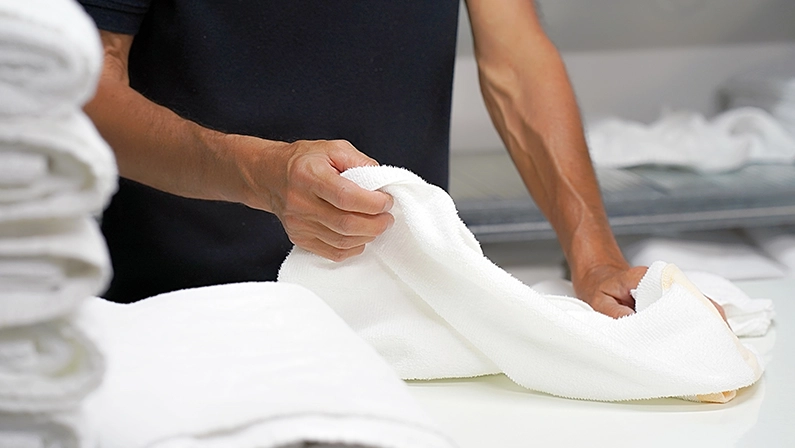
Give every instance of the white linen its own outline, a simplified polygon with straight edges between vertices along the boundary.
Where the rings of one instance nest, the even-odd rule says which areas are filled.
[[[778,226],[774,227],[769,227],[749,228],[744,230],[746,234],[760,249],[763,252],[785,268],[787,275],[791,276],[795,276],[795,226]]]
[[[27,326],[0,328],[0,412],[48,412],[74,409],[84,397],[98,386],[104,370],[103,357],[94,344],[66,318]]]
[[[94,93],[101,68],[103,55],[99,35],[93,22],[80,5],[72,0],[0,0],[0,99],[0,118],[15,115],[59,115],[82,106]]]
[[[572,298],[542,296],[486,259],[473,236],[458,217],[452,199],[443,191],[405,170],[392,167],[365,167],[348,170],[342,175],[369,190],[379,189],[393,195],[395,225],[367,246],[363,254],[337,264],[295,247],[280,270],[279,280],[303,285],[320,295],[346,322],[381,353],[404,379],[466,377],[502,372],[526,388],[565,397],[608,401],[715,394],[704,401],[724,401],[731,398],[731,391],[753,384],[762,373],[756,358],[738,340],[708,300],[701,295],[673,265],[655,264],[638,287],[638,313],[617,320],[593,311],[585,303]]]
[[[116,188],[117,170],[114,155],[88,118],[80,110],[70,114],[59,117],[19,118],[0,121],[0,165],[7,166],[0,170],[0,223],[17,220],[80,216],[101,211]]]
[[[743,280],[784,277],[785,272],[779,264],[765,255],[747,239],[742,235],[734,231],[727,231],[694,232],[649,236],[622,246],[622,251],[630,264],[647,266],[657,260],[665,260],[675,264],[686,272],[691,270],[711,272],[731,280]]]
[[[383,360],[314,294],[299,286],[269,282],[222,285],[168,293],[125,306],[94,298],[82,309],[80,321],[107,354],[107,372],[102,387],[85,401],[88,414],[97,429],[101,447],[194,448],[229,447],[274,448],[309,442],[355,446],[402,448],[451,448],[451,443],[437,432],[411,398],[406,387]]]
[[[50,414],[12,414],[0,412],[0,447],[16,448],[98,448],[92,437],[92,431],[80,408],[69,412]]]
[[[72,219],[8,223],[0,224],[0,327],[34,323],[65,315],[77,307],[84,298],[97,294],[107,285],[111,275],[110,260],[105,242],[96,222],[90,217]]]
[[[591,157],[596,166],[620,168],[644,165],[659,165],[685,167],[704,172],[717,172],[734,170],[751,163],[792,163],[795,159],[795,138],[771,116],[761,109],[749,107],[727,111],[710,120],[697,113],[684,112],[669,113],[650,125],[614,118],[601,121],[588,127],[587,134]]]

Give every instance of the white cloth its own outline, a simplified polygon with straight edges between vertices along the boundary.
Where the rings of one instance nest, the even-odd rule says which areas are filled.
[[[74,409],[84,397],[98,386],[104,370],[104,359],[94,344],[66,318],[27,326],[0,328],[0,411],[11,412],[44,412]]]
[[[795,159],[795,138],[771,116],[761,109],[749,107],[727,111],[710,120],[697,113],[682,112],[666,114],[658,121],[650,125],[619,119],[607,119],[588,127],[587,134],[591,157],[597,166],[620,168],[644,165],[659,165],[685,167],[704,172],[717,172],[734,170],[751,163],[792,163]]]
[[[711,272],[731,280],[744,280],[782,277],[786,274],[780,265],[761,252],[748,240],[742,235],[733,231],[712,231],[708,232],[691,232],[647,237],[624,245],[622,251],[631,265],[647,266],[657,260],[665,260],[675,264],[686,272],[692,270]]]
[[[102,387],[85,401],[89,418],[98,430],[99,445],[103,447],[192,448],[276,448],[305,442],[391,448],[451,448],[451,443],[434,428],[410,396],[407,388],[384,361],[315,295],[302,287],[271,282],[222,285],[168,293],[125,306],[94,298],[82,309],[81,322],[107,354],[107,372]]]
[[[780,264],[787,270],[787,274],[791,276],[795,276],[795,226],[779,226],[777,227],[769,227],[751,228],[745,229],[745,232],[752,241],[767,255]]]
[[[92,438],[93,432],[81,411],[77,409],[66,413],[46,414],[13,414],[0,412],[0,447],[9,448],[96,448],[97,446]]]
[[[737,337],[755,337],[765,335],[768,331],[775,315],[773,304],[771,300],[758,298],[753,299],[727,279],[710,272],[691,270],[685,270],[684,274],[704,295],[712,299],[723,307],[730,327]],[[544,295],[550,295],[574,297],[575,293],[571,282],[561,279],[552,279],[532,285],[532,289]]]
[[[83,299],[96,294],[106,286],[111,276],[110,262],[105,241],[95,221],[89,217],[72,219],[9,223],[0,224],[0,327],[33,323],[64,315],[75,309]]]
[[[80,107],[93,95],[101,68],[103,54],[98,32],[93,22],[80,5],[72,0],[0,0],[0,99],[0,116],[23,115],[57,115]]]
[[[423,379],[473,376],[501,372],[526,388],[566,397],[607,401],[716,394],[704,401],[725,401],[733,396],[720,394],[753,384],[762,372],[756,358],[738,340],[707,299],[697,292],[673,265],[655,264],[638,287],[638,313],[616,320],[594,311],[583,302],[567,297],[542,296],[486,259],[473,236],[458,217],[452,199],[443,191],[405,170],[392,167],[351,168],[342,175],[369,190],[379,189],[393,195],[395,224],[366,248],[363,254],[337,264],[295,247],[280,270],[279,280],[302,284],[322,297],[344,320],[387,359],[404,379]]]
[[[0,167],[0,214],[0,222],[57,217],[72,217],[100,211],[116,189],[117,171],[114,155],[88,118],[79,110],[65,116],[9,119],[0,121]]]

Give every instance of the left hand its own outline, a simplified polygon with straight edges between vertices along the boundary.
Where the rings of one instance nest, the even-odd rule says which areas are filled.
[[[578,278],[573,278],[573,284],[577,297],[589,304],[594,310],[611,317],[616,318],[634,314],[635,301],[629,290],[636,288],[648,268],[643,266],[631,267],[627,266],[599,265],[589,270]]]
[[[596,311],[614,318],[624,317],[635,313],[635,302],[629,291],[636,287],[649,268],[642,266],[633,267],[623,266],[601,265],[592,269],[584,276],[579,279],[573,279],[573,285],[578,298],[586,302]],[[705,296],[715,307],[723,319],[728,321],[723,307],[710,298]]]

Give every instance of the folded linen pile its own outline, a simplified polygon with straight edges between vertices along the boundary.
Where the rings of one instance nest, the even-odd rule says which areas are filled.
[[[99,446],[110,448],[236,447],[241,448],[271,448],[293,446],[398,448],[452,448],[453,444],[432,425],[391,368],[318,297],[301,286],[271,282],[221,285],[167,293],[125,306],[95,298],[82,308],[79,320],[89,334],[95,334],[107,358],[106,378],[100,388],[87,399],[85,410],[96,425]]]
[[[101,210],[115,189],[116,173],[114,155],[80,108],[93,94],[101,68],[102,52],[98,32],[81,7],[72,0],[0,0],[0,143],[0,446],[50,446],[79,447],[92,445],[79,409],[84,398],[100,384],[105,361],[93,342],[74,324],[73,314],[88,297],[101,292],[110,276],[110,265],[106,245],[91,214]]]
[[[704,172],[720,172],[734,170],[753,163],[792,163],[795,159],[795,135],[791,134],[777,121],[762,109],[746,107],[727,111],[710,120],[699,114],[689,112],[669,113],[650,125],[619,119],[609,119],[598,122],[588,127],[587,134],[591,157],[597,166],[620,168],[644,165],[658,165],[682,167]]]
[[[758,357],[740,342],[715,309],[675,266],[660,262],[652,265],[635,292],[636,314],[616,320],[593,311],[587,304],[572,298],[540,295],[486,259],[475,239],[458,217],[453,203],[445,191],[428,184],[410,172],[395,167],[368,167],[351,169],[342,174],[368,190],[379,189],[393,195],[395,224],[366,248],[362,255],[337,264],[295,247],[281,268],[278,280],[303,285],[322,297],[345,321],[386,358],[404,379],[424,379],[475,376],[502,372],[526,388],[565,397],[611,401],[667,397],[694,397],[699,400],[724,402],[732,398],[736,390],[754,384],[763,372]]]

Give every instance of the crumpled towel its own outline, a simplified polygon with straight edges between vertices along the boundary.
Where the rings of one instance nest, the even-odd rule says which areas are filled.
[[[0,412],[40,412],[74,410],[84,398],[99,385],[104,371],[104,358],[93,343],[67,319],[59,319],[27,326],[0,328]]]
[[[404,379],[468,377],[502,372],[523,387],[564,397],[611,401],[667,397],[697,397],[704,401],[728,401],[737,389],[753,384],[763,373],[756,356],[742,345],[708,300],[693,287],[675,266],[660,262],[652,265],[637,290],[637,314],[615,320],[594,311],[584,302],[566,297],[542,296],[486,259],[474,237],[458,217],[453,202],[445,192],[405,170],[392,167],[363,167],[346,170],[342,175],[369,190],[381,190],[393,196],[395,224],[367,247],[362,255],[336,263],[295,247],[280,269],[279,281],[301,284],[318,294],[364,339],[377,349]]]
[[[84,417],[80,409],[67,412],[42,414],[23,414],[0,413],[0,447],[17,448],[37,448],[41,447],[64,448],[97,448],[96,444],[92,437],[93,432],[88,421]]]
[[[684,167],[704,172],[716,172],[731,171],[752,163],[792,163],[795,159],[795,138],[779,123],[762,109],[748,107],[725,111],[710,121],[698,113],[685,112],[669,113],[650,125],[615,118],[603,120],[588,127],[587,134],[591,157],[595,165],[603,167],[621,168],[644,165],[658,165]]]
[[[0,225],[0,327],[34,323],[66,315],[77,307],[85,298],[96,294],[106,286],[111,276],[110,260],[105,241],[96,222],[89,217],[68,220],[24,221]]]
[[[73,217],[101,211],[117,188],[117,168],[113,152],[99,134],[90,120],[79,110],[64,116],[0,120],[0,223],[28,219],[40,219],[56,217]]]
[[[6,118],[13,115],[59,115],[80,107],[93,96],[102,66],[103,52],[98,32],[93,22],[80,5],[74,0],[0,0],[0,99],[0,117]]]
[[[166,293],[126,306],[95,298],[82,308],[78,321],[107,354],[107,372],[102,386],[86,400],[85,411],[97,431],[99,446],[106,448],[216,448],[277,448],[317,441],[319,447],[331,445],[394,448],[452,448],[453,444],[434,427],[390,367],[314,294],[299,286],[272,282],[221,285]]]

